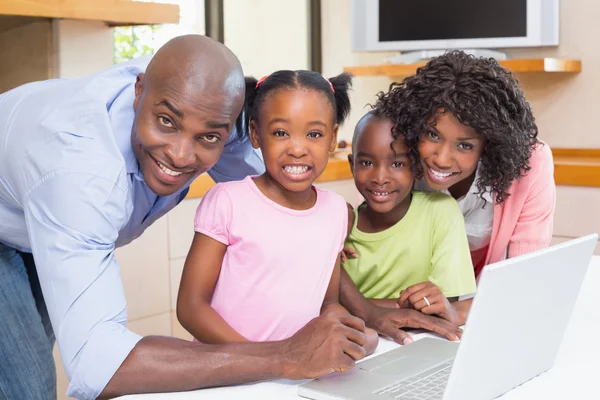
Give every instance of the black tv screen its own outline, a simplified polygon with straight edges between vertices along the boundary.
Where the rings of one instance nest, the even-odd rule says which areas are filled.
[[[517,37],[525,37],[527,33],[527,0],[379,0],[379,40],[384,42],[389,41],[436,40],[490,38]]]

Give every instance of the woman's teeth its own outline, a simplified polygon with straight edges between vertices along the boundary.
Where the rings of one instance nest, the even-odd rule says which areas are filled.
[[[431,168],[429,168],[429,169],[434,176],[441,179],[446,178],[452,175],[453,174],[452,172],[446,173],[442,173],[444,172],[437,171]]]
[[[184,172],[177,172],[170,169],[165,166],[159,162],[157,160],[157,163],[162,170],[167,174],[174,177],[181,175]]]
[[[284,169],[287,173],[295,175],[298,175],[306,172],[307,170],[308,172],[308,166],[285,166]]]

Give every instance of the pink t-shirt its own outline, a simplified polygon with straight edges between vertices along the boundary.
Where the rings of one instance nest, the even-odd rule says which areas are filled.
[[[195,220],[195,231],[208,236],[228,246],[213,296],[211,305],[236,331],[251,341],[270,341],[288,338],[319,314],[338,254],[342,249],[347,230],[347,207],[344,199],[337,194],[315,188],[318,200],[311,209],[299,211],[286,208],[272,201],[262,194],[250,176],[243,180],[217,184],[206,194],[197,210]]]

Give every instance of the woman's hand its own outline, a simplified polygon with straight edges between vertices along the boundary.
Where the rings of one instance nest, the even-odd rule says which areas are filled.
[[[455,324],[459,324],[459,316],[456,310],[441,291],[439,287],[431,282],[427,281],[413,285],[409,287],[400,293],[400,297],[397,302],[397,308],[412,308],[425,314],[430,315],[435,315],[448,321]]]

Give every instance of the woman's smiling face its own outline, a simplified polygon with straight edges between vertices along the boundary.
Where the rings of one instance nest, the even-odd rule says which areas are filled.
[[[436,190],[446,190],[458,183],[473,176],[475,172],[484,149],[485,141],[483,137],[477,134],[473,128],[462,124],[458,120],[453,114],[446,112],[437,115],[436,119],[431,119],[428,125],[421,134],[419,142],[419,152],[425,180],[430,187]]]

